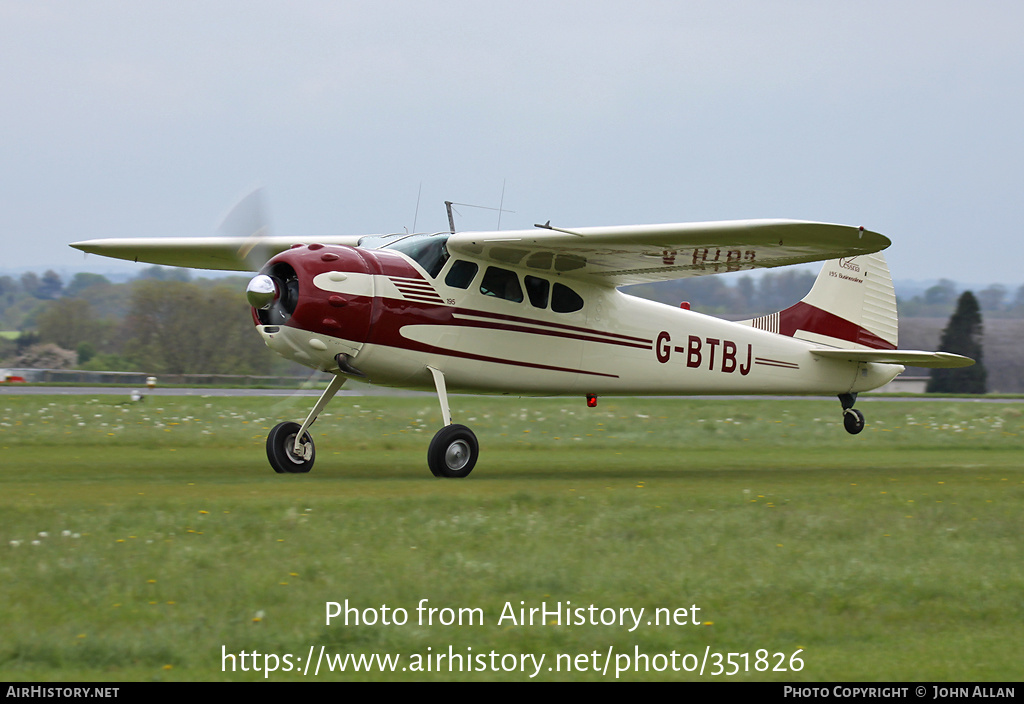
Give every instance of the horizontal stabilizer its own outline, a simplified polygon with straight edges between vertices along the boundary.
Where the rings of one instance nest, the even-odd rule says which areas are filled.
[[[822,357],[847,361],[905,365],[930,368],[954,368],[970,366],[975,363],[973,359],[952,353],[909,350],[813,349],[812,354]]]

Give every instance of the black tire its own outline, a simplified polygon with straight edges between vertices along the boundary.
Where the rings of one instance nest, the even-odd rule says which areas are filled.
[[[302,441],[307,450],[304,456],[297,456],[294,452],[295,437],[301,427],[297,422],[283,422],[274,427],[268,435],[266,444],[268,460],[276,473],[308,473],[313,466],[315,458],[315,448],[311,437],[307,431],[303,435]]]
[[[865,428],[865,419],[863,414],[858,410],[850,408],[844,411],[844,426],[847,432],[851,434],[858,434]]]
[[[449,425],[437,432],[430,443],[427,459],[430,470],[435,477],[462,478],[468,476],[474,467],[479,455],[479,445],[476,437],[470,429],[462,425]]]

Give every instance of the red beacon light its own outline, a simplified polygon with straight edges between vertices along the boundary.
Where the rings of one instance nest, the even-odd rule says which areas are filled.
[[[690,310],[690,304],[688,301],[684,301],[680,303],[680,308],[686,310]]]
[[[597,406],[597,396],[593,394],[586,394],[586,403],[588,407],[592,408]]]

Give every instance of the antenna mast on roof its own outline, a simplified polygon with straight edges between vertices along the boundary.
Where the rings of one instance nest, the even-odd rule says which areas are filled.
[[[455,234],[455,227],[452,208],[453,202],[449,201],[445,201],[450,229],[451,234]]]
[[[464,203],[456,203],[449,201],[445,201],[450,229],[451,234],[455,234],[455,226],[453,216],[453,206],[458,205],[466,207],[470,207],[487,210],[498,211],[499,216],[498,226],[500,230],[500,214],[503,212],[515,213],[516,211],[506,210],[501,207],[495,208]],[[502,205],[503,203],[504,189],[503,187],[502,198]]]

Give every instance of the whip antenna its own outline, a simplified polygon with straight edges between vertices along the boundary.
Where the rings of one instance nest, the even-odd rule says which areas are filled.
[[[498,215],[497,224],[497,230],[500,230],[501,220],[501,215],[503,211],[503,204],[506,181],[504,178],[502,187],[501,196],[499,203]]]
[[[416,232],[416,226],[418,218],[418,211],[420,204],[420,200],[422,188],[422,182],[420,182],[418,190],[417,200],[416,205],[414,216],[413,232]]]
[[[448,201],[444,201],[446,206],[451,234],[455,234],[455,226],[453,216],[453,206],[471,207],[474,208],[494,211],[498,211],[499,215],[499,229],[500,227],[500,214],[503,212],[515,213],[515,211],[507,210],[500,207],[496,208],[471,204]],[[504,186],[503,185],[502,198],[502,204],[503,200]]]

